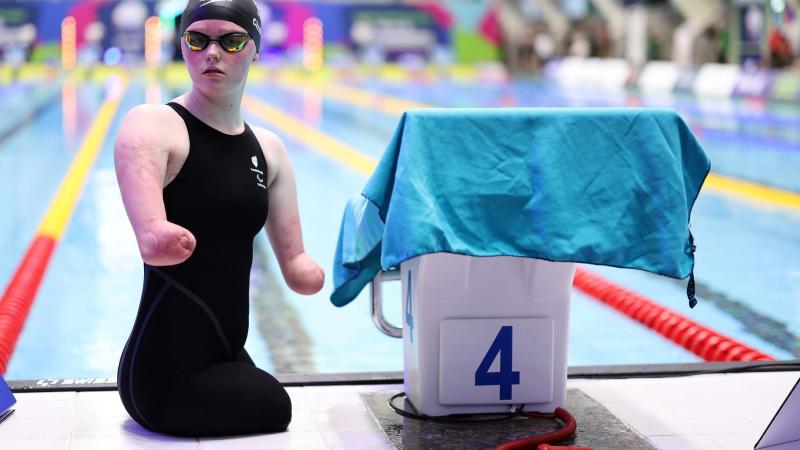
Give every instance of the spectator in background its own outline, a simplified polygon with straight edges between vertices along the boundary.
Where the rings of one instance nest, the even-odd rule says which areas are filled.
[[[554,55],[556,51],[556,43],[555,39],[547,26],[542,24],[536,26],[536,30],[534,36],[534,51],[537,59],[540,66],[544,66]]]
[[[526,31],[527,25],[520,13],[517,3],[505,0],[496,0],[492,3],[500,28],[501,44],[500,46],[502,59],[509,71],[516,72],[522,70],[520,58],[527,35]]]
[[[22,25],[11,29],[5,29],[10,37],[4,47],[2,55],[2,62],[11,69],[12,78],[16,80],[22,67],[30,58],[31,50],[36,39],[37,35],[37,30],[35,25],[31,23],[26,23]]]
[[[695,59],[696,63],[700,65],[710,63],[716,63],[718,60],[718,49],[719,31],[714,24],[706,28],[698,37],[694,45]]]
[[[536,59],[534,47],[535,36],[532,24],[526,23],[521,36],[521,39],[518,45],[518,63],[521,70],[528,73],[536,72],[539,68]]]
[[[661,44],[656,36],[650,31],[647,35],[647,60],[652,61],[663,60],[662,53]]]
[[[101,62],[103,54],[102,41],[105,34],[105,26],[100,21],[95,21],[87,26],[84,32],[85,39],[84,43],[78,50],[77,60],[81,66],[87,68],[91,71]]]
[[[607,58],[611,56],[611,49],[612,45],[608,25],[605,20],[598,16],[593,18],[590,23],[591,39],[594,47],[592,55],[601,58]]]
[[[800,17],[795,13],[784,23],[782,29],[793,51],[793,56],[796,63],[800,58]]]
[[[584,31],[579,29],[572,32],[570,45],[569,48],[569,55],[574,57],[583,58],[588,58],[592,53],[591,43],[587,35]]]
[[[779,68],[791,65],[793,58],[793,52],[788,40],[778,27],[773,27],[769,33],[768,41],[769,55],[769,65],[774,68]]]
[[[715,42],[716,46],[716,53],[717,57],[716,62],[721,63],[727,62],[730,37],[726,21],[724,17],[719,17],[712,27],[716,30],[716,38]]]

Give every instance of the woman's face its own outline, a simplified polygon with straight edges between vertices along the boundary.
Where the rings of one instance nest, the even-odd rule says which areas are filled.
[[[219,42],[210,42],[204,50],[194,51],[190,49],[185,39],[181,36],[181,44],[182,54],[194,86],[199,88],[207,94],[222,94],[240,89],[245,83],[250,65],[254,61],[256,53],[255,44],[251,38],[240,52],[228,52],[221,47]],[[244,29],[234,23],[222,20],[213,19],[197,21],[191,24],[186,30],[201,33],[213,39],[217,39],[222,36],[229,33],[247,33]]]

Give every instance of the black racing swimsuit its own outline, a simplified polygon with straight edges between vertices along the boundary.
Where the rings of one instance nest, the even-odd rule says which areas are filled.
[[[241,135],[227,135],[208,126],[178,104],[168,103],[185,121],[190,140],[188,157],[176,178],[163,189],[167,220],[191,231],[198,242],[192,256],[181,264],[157,267],[145,264],[143,292],[134,326],[121,357],[117,376],[119,393],[125,408],[134,420],[150,430],[178,436],[216,436],[284,431],[291,420],[291,402],[285,390],[273,376],[257,368],[244,349],[248,328],[249,302],[249,278],[253,254],[253,240],[265,224],[268,206],[266,186],[266,163],[260,146],[249,125]]]

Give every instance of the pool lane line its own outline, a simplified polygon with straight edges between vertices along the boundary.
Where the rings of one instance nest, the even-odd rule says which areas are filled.
[[[109,93],[89,129],[85,138],[42,220],[32,241],[0,299],[0,374],[5,374],[11,357],[56,245],[61,238],[71,217],[88,174],[98,156],[127,87],[127,79],[123,76],[116,90]]]
[[[786,322],[780,321],[761,313],[743,301],[731,297],[727,294],[717,290],[702,282],[696,281],[696,295],[704,301],[712,303],[720,310],[726,313],[741,324],[743,331],[752,334],[773,345],[792,354],[796,357],[800,357],[800,336],[793,333]],[[678,280],[670,280],[676,285],[683,287],[683,282]]]
[[[57,104],[61,96],[61,90],[55,89],[53,93],[40,102],[32,109],[10,126],[0,132],[0,147],[10,138],[18,132],[23,130],[46,111]]]
[[[316,91],[328,98],[361,108],[375,110],[391,115],[400,116],[409,109],[434,108],[434,105],[406,100],[401,98],[339,84],[334,87],[319,82],[303,83],[288,81],[282,81],[275,84],[279,86],[297,91],[306,92],[310,90]]]
[[[646,325],[653,331],[709,361],[766,361],[774,358],[751,347],[677,313],[635,292],[613,283],[583,268],[577,268],[573,287],[584,292],[591,297],[616,309],[632,319]],[[269,120],[274,116],[257,114],[260,110],[253,110],[255,114],[290,135],[286,127],[290,127],[293,134],[307,132],[307,128],[312,128],[314,132],[326,138],[318,140],[313,139],[301,141],[313,149],[320,151],[315,145],[325,145],[326,139],[333,139],[320,131],[291,117],[285,121],[280,120],[276,122]],[[352,169],[358,170],[348,158],[335,159]],[[250,107],[260,101],[250,98]],[[349,152],[360,153],[356,148],[349,147]],[[276,117],[284,119],[285,112]]]
[[[761,206],[765,206],[785,209],[796,212],[800,212],[800,193],[789,191],[768,186],[754,182],[737,179],[715,173],[710,173],[706,179],[703,188],[722,194],[731,195],[750,203],[755,203]]]
[[[347,167],[365,176],[371,175],[377,165],[377,161],[349,145],[286,113],[250,95],[245,95],[242,102],[245,110],[271,124],[276,128],[281,130],[284,134],[314,150],[327,156],[343,164]]]
[[[761,147],[767,147],[769,152],[778,152],[790,154],[800,152],[800,133],[796,136],[781,136],[757,134],[752,134],[738,135],[738,130],[718,129],[709,128],[702,124],[690,126],[698,139],[719,142],[720,144],[735,145],[736,147],[750,149],[754,146]],[[749,131],[747,129],[743,129],[744,133]]]
[[[278,272],[270,261],[266,240],[256,239],[254,243],[252,271],[259,276],[251,275],[251,305],[257,329],[267,347],[273,370],[277,373],[316,373],[314,346],[311,338],[302,322],[300,313],[287,301]]]
[[[716,173],[710,173],[705,182],[703,188],[750,203],[756,203],[763,206],[776,207],[800,212],[800,193],[768,186],[750,181],[741,180]],[[417,108],[435,108],[435,105],[408,101],[397,97],[345,86],[325,86],[320,83],[311,83],[310,88],[320,91],[325,97],[357,107],[373,109],[387,114],[400,116],[406,109]],[[298,91],[308,89],[304,84],[293,82],[278,82],[279,86]]]

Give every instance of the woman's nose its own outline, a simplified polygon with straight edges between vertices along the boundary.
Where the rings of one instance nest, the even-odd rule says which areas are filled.
[[[220,55],[222,50],[219,43],[215,41],[211,41],[206,50],[207,56],[209,59],[220,60]]]

